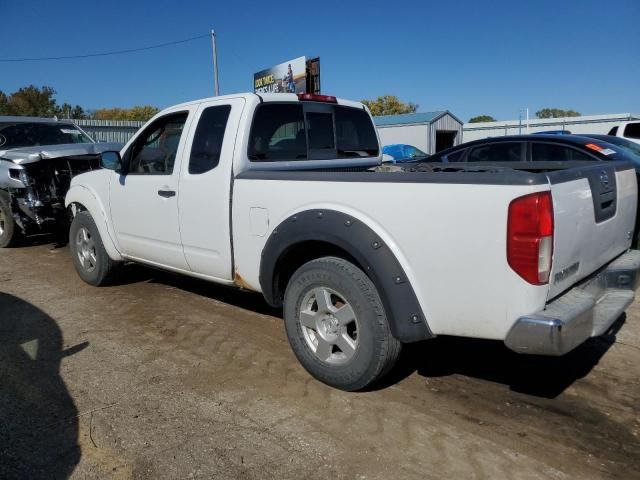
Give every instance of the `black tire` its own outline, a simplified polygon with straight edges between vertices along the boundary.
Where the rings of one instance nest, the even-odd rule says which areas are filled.
[[[23,237],[15,222],[9,200],[6,195],[0,194],[0,248],[16,246]]]
[[[73,220],[69,232],[69,246],[75,269],[82,280],[91,285],[100,286],[108,284],[112,278],[118,263],[110,258],[105,249],[98,230],[93,219],[88,212],[84,211],[78,213]]]
[[[364,389],[383,377],[393,366],[399,355],[402,345],[390,332],[385,311],[375,286],[363,271],[348,261],[335,257],[324,257],[306,263],[293,274],[286,289],[284,301],[284,313],[286,332],[291,346],[300,363],[313,377],[326,384],[342,390],[353,391]],[[344,350],[336,343],[331,345],[335,341],[347,346]],[[352,310],[340,313],[346,305]],[[347,324],[348,319],[353,312],[354,320]],[[328,352],[326,344],[331,346],[328,358],[324,358]],[[329,309],[321,308],[320,303],[327,305]],[[316,325],[315,329],[307,325]],[[326,300],[318,302],[318,298]]]

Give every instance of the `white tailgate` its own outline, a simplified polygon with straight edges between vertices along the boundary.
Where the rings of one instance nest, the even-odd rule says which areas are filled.
[[[637,206],[637,189],[635,168],[616,171],[616,165],[599,165],[582,169],[581,177],[563,181],[561,172],[549,174],[554,207],[554,243],[553,264],[550,279],[549,299],[556,296],[607,263],[630,247]]]

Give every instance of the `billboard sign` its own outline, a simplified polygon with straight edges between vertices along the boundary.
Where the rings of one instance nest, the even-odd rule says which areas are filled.
[[[306,93],[307,89],[306,72],[306,57],[303,56],[280,64],[254,74],[254,92],[259,93]]]

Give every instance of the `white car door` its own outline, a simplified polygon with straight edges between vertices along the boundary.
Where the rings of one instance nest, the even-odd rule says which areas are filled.
[[[180,215],[180,227],[184,253],[190,269],[196,273],[223,280],[232,280],[232,260],[230,218],[230,203],[235,143],[241,115],[245,101],[241,97],[222,100],[214,100],[201,103],[195,115],[185,150],[179,187],[178,203]]]
[[[178,184],[182,154],[185,148],[186,136],[190,108],[184,108],[166,114],[156,119],[141,132],[127,148],[123,155],[122,161],[126,175],[116,175],[110,183],[110,208],[112,223],[123,255],[129,258],[153,264],[184,270],[188,269],[181,243],[178,213]]]

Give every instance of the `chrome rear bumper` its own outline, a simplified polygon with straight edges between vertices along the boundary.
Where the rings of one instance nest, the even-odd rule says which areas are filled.
[[[612,261],[597,273],[547,304],[544,310],[519,318],[510,330],[505,340],[506,347],[519,353],[557,356],[566,354],[589,338],[604,334],[634,300],[636,288],[640,282],[640,250],[631,250]]]

